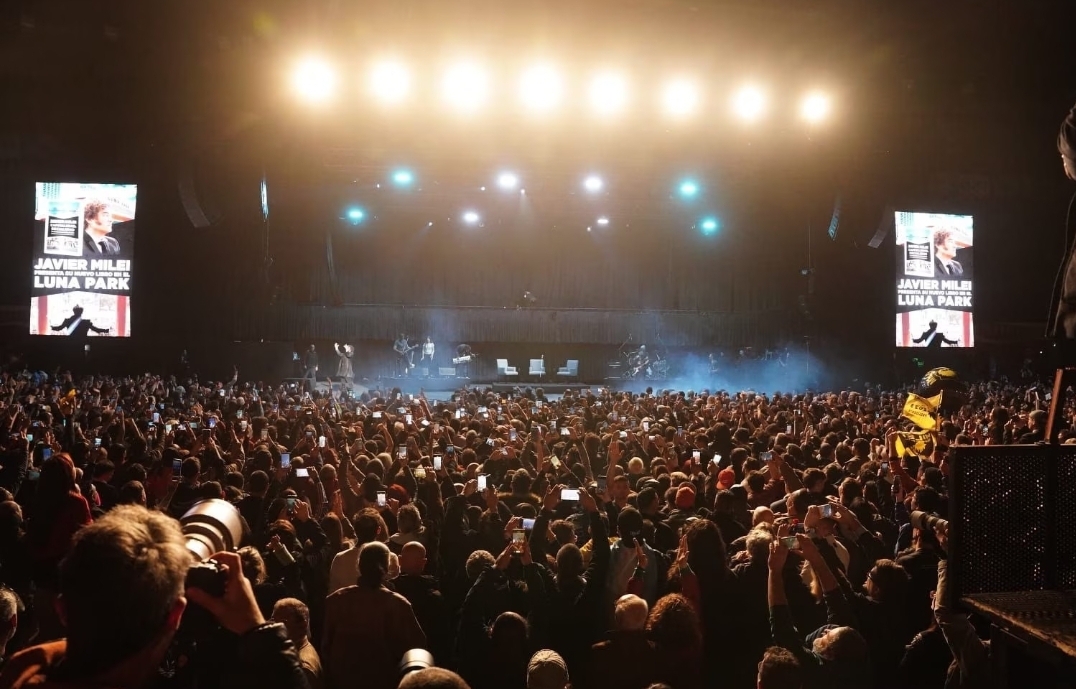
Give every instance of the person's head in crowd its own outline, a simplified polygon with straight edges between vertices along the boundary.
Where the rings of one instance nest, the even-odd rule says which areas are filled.
[[[519,469],[512,475],[511,486],[513,494],[522,495],[529,494],[531,489],[532,479],[529,473],[524,469]]]
[[[223,486],[226,488],[232,487],[238,489],[241,493],[243,489],[245,481],[242,473],[238,471],[228,471],[224,477]]]
[[[620,511],[617,517],[617,531],[621,538],[627,540],[641,533],[643,529],[643,517],[636,508],[626,507]]]
[[[636,499],[637,510],[644,515],[654,515],[659,511],[660,505],[660,501],[657,493],[653,487],[647,486],[638,492]]]
[[[769,506],[758,506],[752,512],[752,526],[757,526],[761,524],[774,524],[775,516],[772,510]]]
[[[469,685],[456,673],[440,667],[430,667],[409,673],[401,679],[398,689],[470,689]]]
[[[220,483],[216,481],[207,481],[199,486],[199,495],[201,499],[221,499],[224,497],[224,493]]]
[[[506,654],[515,655],[527,649],[530,630],[526,619],[517,613],[508,611],[498,615],[489,629],[488,635],[495,655],[502,655]]]
[[[849,477],[843,480],[839,486],[839,497],[841,504],[847,507],[857,498],[862,498],[862,485],[854,478]]]
[[[573,544],[577,542],[577,535],[572,523],[566,520],[557,520],[552,523],[551,528],[558,546],[569,544]]]
[[[289,598],[279,599],[273,606],[272,621],[282,623],[287,631],[287,635],[296,646],[300,647],[307,642],[310,632],[310,611],[306,604],[295,598]]]
[[[643,461],[640,457],[632,457],[628,462],[628,473],[633,477],[640,477],[645,471],[645,465]]]
[[[251,546],[245,546],[236,551],[239,556],[244,576],[254,585],[262,584],[266,579],[267,575],[265,563],[259,551],[255,548]]]
[[[870,453],[870,443],[866,438],[860,437],[853,440],[852,447],[854,457],[861,460],[868,460]]]
[[[800,689],[803,685],[803,670],[796,656],[786,649],[774,646],[766,650],[758,666],[758,672],[756,685],[757,689]]]
[[[365,508],[354,516],[353,524],[356,536],[356,547],[361,546],[367,543],[376,541],[387,542],[388,538],[388,528],[379,512],[372,508]]]
[[[412,504],[407,504],[400,507],[397,514],[398,533],[405,535],[416,535],[422,530],[422,523],[421,516],[417,507]]]
[[[921,511],[936,514],[940,513],[942,506],[942,500],[938,491],[930,487],[921,486],[913,491],[911,497],[911,505],[913,510]]]
[[[545,649],[537,652],[532,656],[527,668],[526,689],[570,689],[571,685],[567,665],[563,658],[554,651]]]
[[[680,594],[668,594],[658,600],[648,616],[647,629],[650,639],[660,648],[676,650],[696,649],[702,647],[702,628],[698,615],[687,598]]]
[[[725,544],[716,523],[707,519],[698,519],[687,524],[684,529],[684,537],[688,551],[688,563],[703,586],[710,583],[714,583],[730,576]]]
[[[809,468],[804,472],[802,482],[804,487],[809,491],[813,493],[820,493],[824,492],[827,481],[827,477],[825,472],[817,468]]]
[[[1048,414],[1045,410],[1038,409],[1031,411],[1028,415],[1028,422],[1030,430],[1034,432],[1039,432],[1044,431],[1048,417]]]
[[[420,541],[412,541],[403,545],[399,558],[400,573],[404,575],[415,576],[421,576],[426,566],[427,561],[426,548]]]
[[[736,483],[736,472],[730,467],[721,470],[718,474],[716,485],[719,490],[730,490]]]
[[[111,481],[115,471],[115,466],[110,460],[103,460],[98,462],[93,466],[92,475],[93,480],[107,483]]]
[[[558,550],[556,556],[556,580],[561,587],[572,586],[581,581],[581,577],[584,571],[584,562],[582,554],[578,546],[572,542],[561,546]]]
[[[939,468],[932,466],[926,466],[920,470],[919,485],[923,487],[929,487],[940,493],[944,493],[944,476]]]
[[[807,489],[799,489],[786,496],[785,505],[788,516],[802,521],[805,518],[808,507],[816,502],[814,496]]]
[[[320,520],[320,524],[325,534],[333,553],[337,553],[347,548],[350,542],[345,539],[343,525],[340,517],[333,513],[328,513]]]
[[[469,555],[465,564],[465,570],[468,580],[472,582],[476,581],[483,572],[495,566],[496,561],[493,555],[487,551],[483,550],[476,550]]]
[[[71,549],[60,565],[59,611],[67,632],[65,671],[68,677],[97,678],[119,664],[138,656],[142,661],[131,665],[145,668],[147,681],[166,654],[185,608],[184,579],[192,559],[177,521],[165,515],[132,505],[122,505],[76,533]]]
[[[198,457],[191,456],[183,460],[181,467],[181,478],[184,483],[196,486],[201,473],[201,466]]]
[[[837,462],[832,462],[824,466],[824,470],[826,477],[826,484],[836,486],[844,478],[844,472],[841,466]]]
[[[156,505],[167,495],[171,487],[173,474],[171,458],[166,458],[153,463],[147,473],[145,485],[148,503]]]
[[[749,492],[753,495],[757,495],[763,492],[770,478],[769,473],[764,471],[753,471],[746,475],[746,481]]]
[[[360,587],[375,589],[379,588],[389,579],[390,561],[390,550],[381,542],[371,542],[361,546],[358,557],[358,564],[359,576],[358,583]]]
[[[676,489],[675,498],[675,505],[678,510],[689,512],[694,512],[696,496],[694,487],[688,483],[684,483]]]
[[[649,611],[646,601],[638,596],[631,594],[626,594],[616,601],[614,613],[615,630],[620,631],[641,631],[645,629]]]
[[[719,490],[716,495],[714,506],[714,512],[722,514],[732,515],[736,509],[735,500],[732,492],[728,490]]]
[[[23,522],[23,516],[21,506],[13,500],[5,500],[0,503],[0,543],[13,543],[19,539],[22,534]]]
[[[868,656],[868,645],[860,633],[850,626],[827,625],[812,633],[808,638],[813,653],[824,662],[830,662],[848,664],[861,664],[865,662]]]
[[[7,646],[14,637],[18,629],[18,617],[20,605],[20,600],[15,592],[7,588],[0,588],[0,664],[7,655]]]
[[[610,491],[611,496],[619,505],[627,500],[631,491],[631,484],[629,478],[624,475],[618,475],[613,480]]]
[[[133,504],[145,507],[147,504],[146,492],[141,482],[133,480],[127,482],[120,488],[118,504]]]
[[[748,534],[746,538],[746,549],[753,563],[757,565],[765,566],[768,558],[770,545],[774,541],[774,536],[770,530],[763,528],[753,528]]]
[[[868,573],[864,586],[867,593],[873,600],[896,607],[905,604],[910,578],[905,569],[892,560],[882,559],[877,561]]]

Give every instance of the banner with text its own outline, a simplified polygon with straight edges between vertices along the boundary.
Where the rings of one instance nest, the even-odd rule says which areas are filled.
[[[127,337],[131,335],[130,305],[137,185],[78,183],[37,183],[29,333],[35,335],[57,335],[84,338],[90,336]]]
[[[973,216],[910,212],[895,212],[897,306],[896,313],[896,347],[974,347],[973,310]]]

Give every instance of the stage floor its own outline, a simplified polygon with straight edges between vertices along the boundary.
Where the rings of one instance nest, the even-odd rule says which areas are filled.
[[[543,382],[539,381],[511,382],[454,377],[386,377],[378,379],[355,380],[351,394],[360,395],[372,390],[391,390],[397,388],[404,394],[425,394],[428,399],[443,401],[450,400],[452,395],[462,389],[490,388],[499,393],[510,392],[519,389],[542,389],[545,396],[556,399],[570,390],[574,392],[602,389],[642,391],[649,387],[660,388],[663,381],[609,379],[595,383],[581,382],[567,383],[555,381]],[[343,390],[344,385],[341,381],[320,379],[316,383],[317,391],[324,393]],[[288,379],[288,382],[300,383],[303,379]]]

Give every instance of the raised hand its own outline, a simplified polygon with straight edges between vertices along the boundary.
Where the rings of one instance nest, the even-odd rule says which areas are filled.
[[[557,484],[550,487],[545,494],[543,502],[543,506],[545,510],[554,511],[559,504],[561,491],[565,486]]]
[[[784,546],[778,538],[770,543],[769,555],[767,561],[768,567],[771,572],[779,572],[784,568],[788,555],[788,548]]]

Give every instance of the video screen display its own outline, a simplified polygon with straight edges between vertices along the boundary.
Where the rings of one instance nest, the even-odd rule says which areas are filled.
[[[896,347],[974,347],[973,310],[973,216],[910,212],[895,212],[895,225],[897,270]]]
[[[31,335],[53,335],[75,337],[129,337],[131,333],[131,281],[134,244],[137,185],[82,183],[37,183],[36,188],[32,280],[29,331]]]

